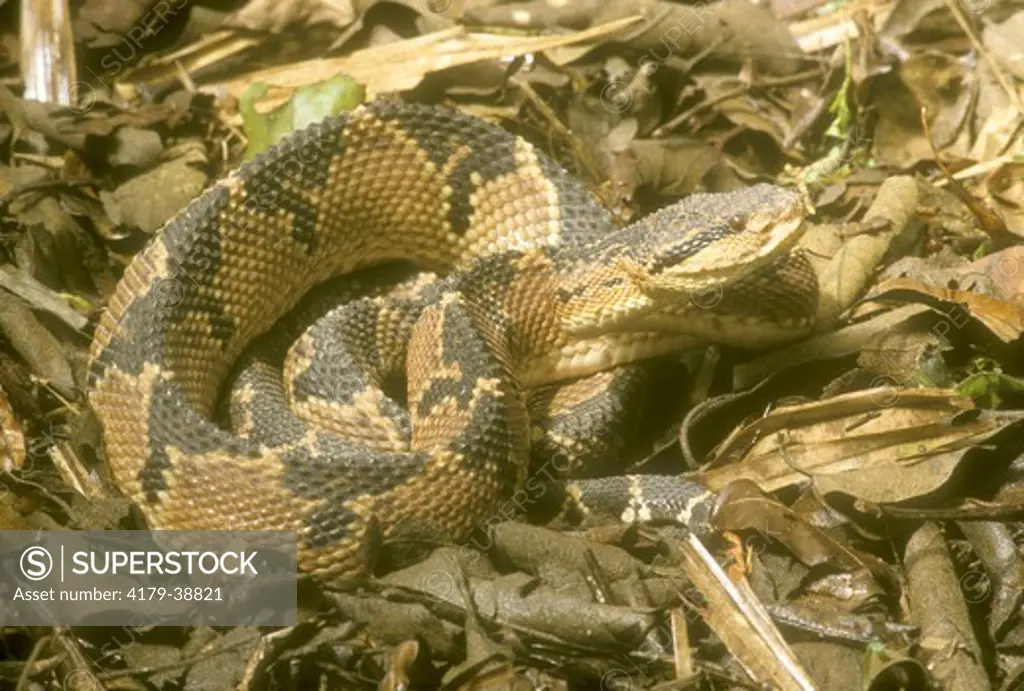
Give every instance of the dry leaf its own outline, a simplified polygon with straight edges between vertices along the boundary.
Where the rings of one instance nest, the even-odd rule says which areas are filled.
[[[253,81],[263,81],[271,87],[260,108],[278,105],[289,97],[293,88],[322,81],[340,73],[347,74],[366,87],[368,100],[382,93],[408,90],[417,86],[427,74],[457,66],[484,60],[502,60],[529,53],[538,53],[559,46],[598,39],[637,22],[635,16],[569,35],[530,37],[469,33],[465,28],[459,27],[393,43],[360,50],[341,58],[317,59],[259,71],[235,80],[204,85],[201,90],[210,94],[229,93],[238,99]]]
[[[947,317],[946,332],[952,328],[961,329],[970,316],[980,322],[1002,341],[1007,343],[1017,340],[1024,332],[1024,252],[1020,246],[1013,246],[958,268],[946,269],[936,268],[927,260],[908,258],[891,267],[891,271],[899,270],[899,277],[884,280],[870,293],[870,299],[913,299],[928,304]],[[935,301],[951,303],[952,307],[934,305]]]
[[[20,425],[14,416],[12,408],[4,391],[0,388],[0,472],[10,472],[24,467],[27,455],[25,438]]]
[[[140,229],[147,233],[153,233],[160,229],[168,220],[202,192],[208,181],[208,176],[199,167],[206,163],[206,155],[201,146],[186,145],[178,147],[178,155],[167,162],[129,180],[111,192],[101,192],[100,196],[107,214],[114,224]],[[160,194],[154,195],[152,190],[160,190]]]
[[[731,481],[749,479],[768,492],[813,479],[820,488],[826,480],[832,490],[843,486],[848,492],[877,503],[897,501],[924,494],[941,486],[958,466],[963,454],[1008,424],[1009,420],[981,414],[965,420],[960,414],[975,409],[971,400],[944,389],[900,389],[892,387],[879,387],[810,403],[777,408],[763,417],[734,431],[717,449],[711,467],[693,476],[704,486],[717,491]]]
[[[34,373],[48,382],[64,395],[70,397],[74,395],[76,384],[70,364],[66,358],[60,341],[38,321],[31,309],[17,297],[0,289],[0,331],[14,349],[29,366]]]
[[[343,29],[349,26],[356,19],[356,13],[351,0],[251,0],[246,6],[225,18],[223,26],[244,29],[251,31],[278,34],[288,29],[303,28],[324,24]]]

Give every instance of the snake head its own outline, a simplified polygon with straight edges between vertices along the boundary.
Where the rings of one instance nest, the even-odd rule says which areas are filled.
[[[637,330],[685,331],[696,307],[704,307],[709,294],[720,294],[736,283],[787,255],[803,235],[808,205],[799,193],[763,183],[737,192],[693,195],[682,202],[650,215],[615,235],[615,244],[621,251],[606,251],[594,264],[603,266],[601,272],[593,273],[574,295],[566,329],[578,335]]]
[[[618,267],[644,294],[656,299],[675,299],[722,289],[775,261],[793,249],[804,233],[806,210],[803,198],[793,191],[768,185],[759,185],[738,192],[710,195],[695,195],[687,200],[695,207],[686,211],[672,207],[645,219],[648,229],[646,240],[632,244],[629,252],[619,258]]]

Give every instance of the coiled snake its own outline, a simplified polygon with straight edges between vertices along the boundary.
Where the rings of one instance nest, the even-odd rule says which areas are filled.
[[[814,272],[795,247],[805,212],[798,194],[765,185],[721,195],[696,195],[618,231],[608,212],[571,177],[524,140],[474,118],[447,109],[376,101],[300,131],[214,185],[174,218],[128,266],[96,328],[89,368],[89,399],[104,428],[106,452],[115,480],[156,529],[293,529],[299,534],[299,567],[326,582],[344,586],[365,579],[382,539],[462,540],[526,480],[530,431],[525,391],[708,342],[759,348],[792,339],[809,330],[818,297]],[[304,413],[275,422],[261,405],[259,438],[225,430],[213,421],[220,391],[236,359],[314,286],[329,278],[397,258],[448,273],[423,291],[398,298],[368,296],[341,306],[327,334],[303,336],[288,357],[295,382],[289,393]],[[395,367],[405,368],[407,412],[401,411],[380,385]]]

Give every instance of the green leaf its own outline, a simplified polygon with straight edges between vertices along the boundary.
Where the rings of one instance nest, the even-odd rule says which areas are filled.
[[[846,141],[849,137],[849,131],[853,118],[848,102],[848,95],[852,85],[852,53],[850,43],[848,39],[844,41],[845,70],[843,82],[829,106],[828,111],[834,118],[824,135],[827,137]]]
[[[1024,379],[1019,378],[1004,374],[1000,371],[977,372],[968,376],[957,385],[956,390],[960,395],[964,395],[987,402],[991,408],[998,408],[1003,400],[1000,394],[1013,393],[1024,393]]]
[[[257,82],[249,86],[239,99],[239,110],[243,119],[243,129],[249,142],[246,154],[246,160],[269,148],[291,133],[333,115],[352,110],[365,100],[365,89],[348,75],[338,75],[324,81],[298,88],[289,100],[266,114],[255,111],[255,103],[267,94],[269,88],[265,83]]]

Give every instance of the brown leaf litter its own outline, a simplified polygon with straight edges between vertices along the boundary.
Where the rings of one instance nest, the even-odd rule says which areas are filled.
[[[402,0],[245,2],[225,6],[165,0],[85,0],[63,13],[38,13],[40,3],[0,3],[0,248],[0,527],[20,530],[141,528],[139,517],[109,482],[99,431],[83,399],[84,359],[95,318],[128,260],[185,204],[240,161],[246,148],[237,100],[257,81],[269,87],[257,108],[268,111],[304,87],[347,72],[373,96],[452,105],[523,135],[574,173],[622,219],[637,218],[694,191],[734,189],[764,179],[805,188],[816,210],[803,243],[823,283],[818,328],[810,338],[770,353],[683,353],[658,395],[671,425],[624,456],[621,470],[680,474],[718,492],[713,538],[704,543],[670,525],[561,526],[502,521],[464,545],[435,545],[424,560],[386,572],[360,590],[335,594],[303,583],[296,627],[159,628],[142,621],[120,627],[4,627],[0,685],[13,688],[460,689],[823,688],[1012,688],[1020,677],[1023,481],[1024,185],[1022,175],[1024,5],[1018,0],[857,0],[837,6],[814,0],[664,2]]]

